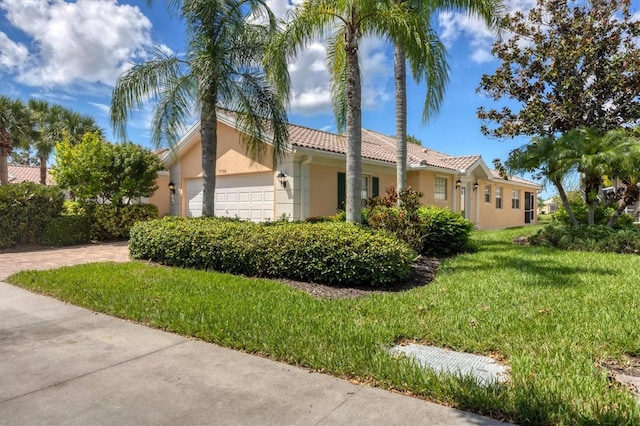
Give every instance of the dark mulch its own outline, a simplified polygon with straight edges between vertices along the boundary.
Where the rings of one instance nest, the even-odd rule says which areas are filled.
[[[281,279],[278,281],[306,292],[314,297],[325,299],[354,298],[370,294],[390,292],[399,292],[422,286],[431,283],[436,276],[441,260],[440,258],[419,257],[414,263],[412,267],[412,274],[408,281],[384,288],[344,287],[329,286],[321,284]]]

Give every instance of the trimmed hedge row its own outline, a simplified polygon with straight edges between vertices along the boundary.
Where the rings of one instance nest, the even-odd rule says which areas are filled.
[[[131,229],[136,222],[153,220],[158,218],[158,207],[152,204],[133,204],[117,207],[111,204],[102,204],[93,206],[90,210],[90,215],[92,222],[91,237],[99,241],[128,239]]]
[[[171,218],[138,223],[132,228],[129,243],[132,258],[155,261],[167,265],[220,271],[253,276],[280,278],[323,283],[333,285],[372,286],[383,286],[405,280],[411,272],[411,267],[415,254],[407,244],[386,233],[369,230],[353,224],[335,222],[258,224],[210,218]]]
[[[89,217],[78,215],[71,215],[69,216],[61,216],[53,218],[48,221],[38,243],[47,246],[51,246],[58,247],[85,244],[91,241],[91,222]]]
[[[35,243],[42,232],[48,220],[59,215],[62,210],[64,195],[57,187],[47,186],[27,182],[16,184],[4,185],[0,186],[0,248],[4,248],[19,244],[26,244]]]
[[[540,246],[549,246],[566,250],[573,250],[640,254],[640,227],[630,226],[613,229],[602,225],[588,226],[583,226],[576,228],[562,224],[551,224],[542,229],[536,234],[528,238],[531,245]]]

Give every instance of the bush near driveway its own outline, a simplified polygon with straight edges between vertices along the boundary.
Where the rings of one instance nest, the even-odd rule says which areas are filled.
[[[57,187],[40,185],[35,183],[25,182],[26,183],[13,184],[0,186],[0,248],[10,247],[17,244],[28,244],[35,243],[40,235],[49,219],[59,215],[62,210],[64,195]]]
[[[166,218],[161,220],[137,223],[132,229],[129,244],[131,256],[136,259],[145,259],[168,265],[227,272],[252,276],[283,278],[336,285],[363,286],[384,286],[408,279],[415,254],[407,244],[384,232],[369,230],[360,226],[339,222],[307,223],[303,222],[260,224],[212,218]]]
[[[48,221],[42,234],[39,238],[39,243],[46,246],[52,246],[56,247],[67,246],[90,243],[91,237],[91,221],[89,217],[81,215],[69,215],[52,218]]]

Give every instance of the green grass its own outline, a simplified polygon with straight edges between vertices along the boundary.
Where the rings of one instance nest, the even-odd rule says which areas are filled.
[[[445,260],[435,282],[403,293],[376,294],[357,299],[319,300],[275,281],[250,279],[225,274],[151,266],[140,262],[91,264],[43,272],[25,272],[10,277],[11,282],[85,307],[157,327],[343,377],[355,378],[378,386],[398,390],[474,412],[523,424],[640,424],[640,405],[630,392],[610,380],[597,362],[640,354],[640,258],[630,255],[566,252],[551,249],[513,245],[513,237],[534,233],[537,226],[496,232],[474,231],[473,238],[480,251]],[[502,356],[512,369],[509,383],[484,388],[469,380],[431,374],[404,359],[392,358],[386,350],[402,338],[475,353]]]

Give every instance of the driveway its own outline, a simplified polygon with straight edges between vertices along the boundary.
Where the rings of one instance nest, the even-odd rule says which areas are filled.
[[[353,384],[347,381],[154,329],[93,312],[0,282],[0,425],[66,424],[87,425],[229,424],[284,425],[364,424],[495,425],[504,423],[383,390]],[[117,243],[41,251],[0,254],[0,280],[21,269],[42,269],[95,261],[128,261],[127,244]]]

